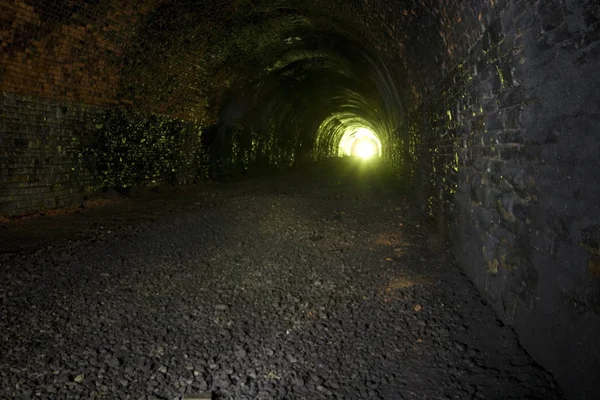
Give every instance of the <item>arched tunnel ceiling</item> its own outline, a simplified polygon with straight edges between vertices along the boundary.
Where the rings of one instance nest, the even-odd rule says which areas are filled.
[[[389,137],[402,119],[403,110],[411,100],[411,89],[417,80],[414,76],[419,70],[413,52],[407,50],[407,42],[427,46],[426,37],[420,38],[419,29],[432,25],[437,10],[422,2],[411,0],[390,2],[363,0],[352,1],[344,0],[315,1],[311,0],[227,0],[215,2],[180,1],[159,1],[137,29],[134,44],[127,53],[122,80],[122,96],[130,98],[140,106],[158,107],[171,114],[185,114],[200,118],[209,123],[231,123],[247,115],[257,125],[275,124],[281,132],[304,131],[313,147],[317,130],[326,131],[327,153],[347,126],[358,123]]]
[[[18,70],[19,60],[26,59],[52,70],[54,86],[51,90],[42,86],[35,89],[42,96],[103,106],[122,103],[133,105],[136,109],[200,122],[204,126],[216,124],[232,125],[240,121],[258,131],[274,126],[279,134],[291,136],[290,141],[312,149],[317,145],[330,155],[346,128],[360,125],[378,132],[384,142],[396,136],[406,110],[413,108],[422,93],[423,83],[438,75],[449,50],[444,35],[450,16],[457,14],[457,5],[448,0],[235,0],[201,1],[194,0],[72,1],[14,0],[9,18],[22,21],[3,33],[12,35],[9,52],[4,59],[9,66],[0,78],[16,88],[31,86]]]

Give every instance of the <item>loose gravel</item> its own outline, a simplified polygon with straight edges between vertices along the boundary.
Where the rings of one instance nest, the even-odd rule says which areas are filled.
[[[420,222],[418,211],[399,191],[382,189],[375,180],[339,168],[329,175],[313,173],[313,178],[260,179],[226,185],[199,196],[177,201],[177,208],[147,206],[148,220],[120,218],[85,237],[58,228],[50,245],[47,240],[6,251],[0,257],[0,399],[178,399],[185,394],[210,393],[218,399],[562,399],[562,395],[551,376],[541,369],[521,349],[511,328],[502,324],[469,281],[450,260],[441,241]],[[0,239],[10,236],[12,228],[6,228]]]

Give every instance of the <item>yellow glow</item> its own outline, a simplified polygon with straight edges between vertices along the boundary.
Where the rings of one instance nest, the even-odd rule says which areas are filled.
[[[370,139],[360,139],[355,142],[353,147],[352,154],[360,157],[366,159],[370,158],[376,155],[378,151],[377,146],[374,140]]]
[[[340,154],[357,156],[366,159],[378,156],[381,156],[381,142],[374,132],[367,128],[358,128],[360,129],[348,130],[343,136],[340,143]]]

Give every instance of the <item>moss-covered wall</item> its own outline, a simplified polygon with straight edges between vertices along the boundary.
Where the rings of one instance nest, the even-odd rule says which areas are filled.
[[[203,126],[196,121],[158,115],[150,115],[124,107],[102,107],[21,96],[16,94],[3,93],[1,100],[3,108],[0,117],[0,214],[9,216],[26,214],[47,209],[81,204],[85,197],[105,188],[122,188],[134,186],[153,186],[163,184],[186,184],[208,179],[211,173],[207,145],[203,139]]]

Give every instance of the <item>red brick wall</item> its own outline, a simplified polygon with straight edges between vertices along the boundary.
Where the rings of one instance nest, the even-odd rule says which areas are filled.
[[[81,172],[78,159],[81,145],[87,140],[94,126],[94,117],[106,107],[128,101],[120,96],[120,73],[128,47],[133,43],[138,27],[158,1],[152,0],[129,1],[21,0],[2,0],[0,7],[0,215],[19,215],[49,208],[78,204],[87,193],[94,190],[97,185],[93,178]]]
[[[0,6],[0,85],[2,91],[40,98],[102,106],[118,103],[117,93],[119,82],[119,72],[127,46],[131,43],[136,27],[153,6],[154,0],[138,2],[103,1],[93,5],[73,1],[39,2],[23,0],[4,0]]]

